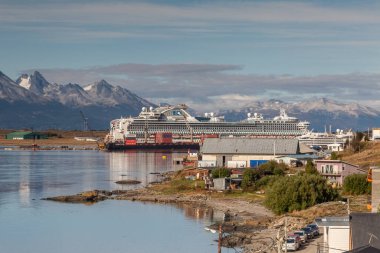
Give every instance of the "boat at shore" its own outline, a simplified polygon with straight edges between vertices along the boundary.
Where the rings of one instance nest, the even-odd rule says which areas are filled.
[[[306,134],[310,123],[307,121],[301,121],[294,117],[288,116],[284,110],[280,110],[280,115],[271,119],[265,119],[260,113],[248,113],[246,119],[238,122],[229,122],[225,121],[223,116],[217,116],[213,113],[205,113],[203,117],[193,116],[187,111],[188,107],[183,104],[172,106],[160,106],[156,108],[151,107],[149,108],[143,107],[140,113],[137,117],[122,118],[110,121],[110,131],[105,140],[107,150],[140,149],[158,149],[163,148],[186,149],[199,146],[204,138],[236,137],[285,138],[292,138]]]

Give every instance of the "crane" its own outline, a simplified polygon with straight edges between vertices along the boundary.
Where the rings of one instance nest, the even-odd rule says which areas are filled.
[[[80,110],[81,115],[83,119],[83,131],[87,131],[89,130],[88,123],[88,119],[89,118],[85,117],[84,113]]]
[[[84,126],[84,131],[90,131],[91,135],[91,137],[93,137],[95,139],[98,149],[104,149],[104,143],[99,143],[98,139],[99,138],[95,136],[89,125],[88,120],[88,119],[83,112],[83,111],[80,110],[80,113],[83,119],[84,123],[83,128]]]

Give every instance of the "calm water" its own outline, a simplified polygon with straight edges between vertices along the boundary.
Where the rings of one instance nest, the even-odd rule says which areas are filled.
[[[141,181],[143,185],[161,179],[157,175],[149,173],[177,170],[181,167],[174,162],[185,155],[178,153],[158,153],[150,152],[108,153],[92,151],[0,151],[0,252],[36,252],[40,253],[51,252],[86,252],[90,253],[107,252],[217,252],[216,235],[203,229],[219,216],[211,210],[197,209],[187,206],[181,207],[169,205],[149,204],[126,201],[106,201],[91,205],[58,203],[40,200],[45,197],[72,194],[87,190],[95,189],[116,190],[135,186],[118,185],[113,182],[122,179],[136,179]]]

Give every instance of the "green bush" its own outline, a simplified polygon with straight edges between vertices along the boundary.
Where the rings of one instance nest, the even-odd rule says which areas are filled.
[[[364,174],[355,174],[347,176],[344,180],[343,185],[343,191],[348,194],[357,195],[366,194],[370,194],[371,192],[371,186],[369,182],[367,180],[367,176]]]
[[[231,171],[229,169],[225,168],[219,168],[212,170],[212,177],[215,178],[220,178],[229,177],[231,175]]]
[[[274,181],[280,178],[281,178],[281,176],[275,175],[271,175],[269,176],[265,176],[258,180],[255,185],[257,189],[260,189],[265,188],[269,185],[273,184]]]
[[[262,164],[257,168],[267,174],[275,174],[275,170],[280,174],[285,174],[283,173],[278,171],[282,170],[283,172],[289,169],[287,165],[283,163],[279,163],[273,160],[271,160],[267,162],[263,164]]]
[[[261,174],[262,172],[258,169],[252,169],[248,168],[244,170],[243,175],[242,181],[241,185],[242,189],[246,191],[246,190],[250,189],[254,190],[255,187],[254,186],[255,182],[260,179],[262,175]]]
[[[308,174],[319,174],[314,164],[311,159],[308,159],[305,167],[305,173]]]
[[[327,184],[325,179],[318,175],[308,174],[293,176],[285,177],[278,177],[277,179],[270,182],[266,189],[266,198],[265,203],[267,207],[277,214],[280,214],[297,210],[303,210],[316,204],[333,200],[338,197],[337,191]]]

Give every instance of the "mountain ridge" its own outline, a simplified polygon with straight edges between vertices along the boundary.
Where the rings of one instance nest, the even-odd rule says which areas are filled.
[[[219,110],[217,113],[225,116],[226,120],[231,121],[241,120],[247,117],[247,113],[262,113],[265,118],[269,118],[277,116],[280,109],[285,109],[289,116],[294,116],[302,120],[306,120],[310,122],[313,129],[319,131],[323,131],[324,128],[331,125],[336,128],[365,130],[369,127],[375,127],[376,125],[380,125],[380,111],[370,107],[361,105],[357,103],[345,103],[326,98],[313,98],[306,101],[292,102],[285,102],[281,100],[273,99],[262,101],[254,101],[251,103],[238,109],[230,110]]]
[[[36,129],[58,128],[63,129],[82,129],[83,121],[80,114],[80,110],[84,112],[89,121],[90,126],[94,129],[107,129],[110,121],[121,116],[137,116],[142,107],[150,107],[155,105],[123,87],[116,85],[112,85],[105,80],[101,80],[90,84],[83,85],[71,83],[61,85],[49,82],[37,71],[30,75],[22,74],[15,82],[0,71],[0,119],[0,128],[23,128],[32,126]],[[327,126],[331,125],[335,128],[346,129],[358,129],[362,130],[380,125],[380,111],[373,108],[355,103],[345,103],[326,98],[312,98],[303,101],[295,102],[287,102],[277,99],[271,99],[260,101],[253,101],[237,109],[221,109],[215,113],[223,115],[227,121],[237,121],[245,119],[248,113],[261,112],[266,119],[277,116],[281,108],[285,109],[289,115],[304,120],[310,121],[313,130],[321,131]]]
[[[5,120],[0,120],[0,128],[20,128],[31,127],[35,129],[46,129],[50,128],[69,129],[81,129],[83,126],[83,120],[79,111],[83,111],[89,120],[90,126],[96,129],[105,129],[109,127],[109,122],[113,119],[122,116],[132,115],[136,116],[144,106],[154,106],[154,104],[119,86],[112,85],[103,80],[101,85],[108,87],[108,92],[88,93],[81,85],[73,83],[65,84],[61,85],[49,82],[37,71],[30,75],[22,74],[15,82],[0,71],[0,118]],[[94,86],[98,86],[95,82]]]

